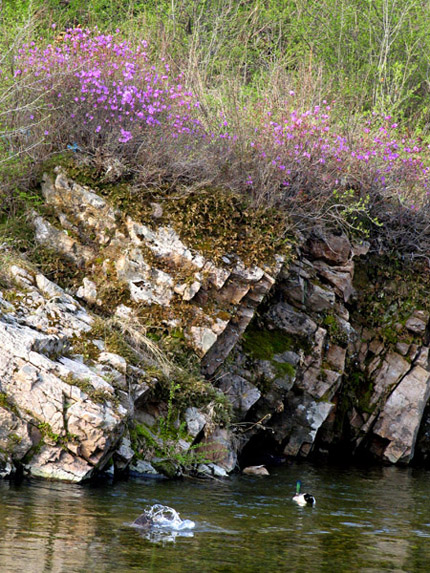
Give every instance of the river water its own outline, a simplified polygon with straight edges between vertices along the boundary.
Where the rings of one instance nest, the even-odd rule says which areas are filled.
[[[173,481],[149,479],[132,479],[122,482],[75,485],[33,480],[18,484],[0,481],[0,571],[9,573],[130,572],[139,571],[162,572],[265,572],[269,570],[304,572],[430,572],[430,471],[391,467],[356,467],[292,463],[272,470],[270,477],[234,476],[222,481]],[[161,503],[175,508],[183,519],[192,519],[196,525],[192,531],[147,533],[130,525],[146,506]],[[297,478],[318,501],[315,507],[299,507],[291,500]]]

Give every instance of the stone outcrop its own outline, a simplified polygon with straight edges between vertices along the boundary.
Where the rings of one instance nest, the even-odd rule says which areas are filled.
[[[111,206],[103,197],[69,179],[60,168],[53,179],[45,175],[41,191],[53,215],[48,219],[39,214],[32,215],[38,245],[55,251],[84,274],[81,285],[67,292],[44,276],[20,265],[11,266],[7,272],[16,296],[0,296],[0,367],[1,457],[1,472],[5,475],[19,468],[33,475],[81,482],[114,463],[115,471],[124,471],[132,462],[134,469],[165,463],[152,448],[130,454],[131,442],[126,436],[127,428],[134,420],[147,426],[148,437],[159,417],[167,415],[167,403],[152,403],[147,397],[157,378],[148,384],[148,376],[119,355],[105,350],[103,342],[91,334],[95,316],[85,306],[102,309],[108,281],[128,293],[127,299],[118,299],[111,313],[127,324],[134,319],[136,308],[155,308],[160,323],[179,330],[204,363],[205,370],[210,373],[226,358],[250,322],[258,305],[273,285],[282,265],[282,257],[275,257],[271,265],[247,267],[234,253],[224,257],[221,265],[189,248],[170,226],[152,225],[127,216]],[[181,455],[189,450],[193,440],[198,436],[212,472],[233,471],[237,457],[231,432],[214,424],[210,413],[189,407],[186,416],[189,440],[163,439],[152,433],[152,440],[160,450]],[[235,382],[231,400],[235,408],[244,413],[260,397],[260,393],[243,380],[246,388]],[[76,343],[82,340],[92,349],[91,356],[75,354]]]
[[[106,372],[101,364],[90,367],[84,364],[81,357],[67,354],[71,348],[73,338],[90,331],[93,319],[77,301],[45,277],[14,266],[11,270],[12,276],[22,289],[12,302],[6,300],[0,291],[0,394],[1,442],[0,464],[4,467],[22,466],[32,475],[77,481],[89,478],[96,468],[101,468],[112,453],[122,433],[128,410],[123,406],[114,386],[106,380]]]
[[[346,237],[314,235],[303,248],[303,253],[278,276],[275,291],[256,325],[246,332],[243,341],[236,346],[234,360],[225,371],[221,368],[219,387],[225,389],[224,379],[239,377],[261,389],[261,397],[245,415],[246,422],[239,431],[246,464],[254,443],[262,450],[267,447],[279,454],[304,457],[321,452],[343,455],[370,455],[385,462],[409,464],[413,459],[421,426],[425,424],[430,385],[429,348],[426,343],[429,315],[425,310],[412,309],[404,318],[404,326],[397,324],[398,335],[396,343],[381,338],[379,325],[366,328],[366,317],[356,312],[352,318],[349,308],[357,308],[356,288],[354,282],[354,254],[366,255],[366,245],[352,247]],[[425,431],[421,430],[418,459],[429,451]],[[251,456],[252,461],[264,460],[264,452],[260,451],[261,458]],[[383,298],[383,292],[379,289],[376,296]]]
[[[335,455],[369,455],[383,462],[409,464],[416,459],[426,463],[430,453],[430,417],[429,314],[424,305],[389,303],[383,308],[385,292],[396,292],[396,284],[362,283],[355,277],[358,266],[362,275],[368,245],[352,245],[345,235],[325,233],[316,228],[289,262],[279,255],[256,266],[247,265],[232,252],[213,259],[193,249],[165,220],[162,206],[153,202],[149,219],[123,213],[95,192],[74,182],[59,168],[54,178],[45,175],[42,190],[50,215],[32,214],[37,244],[55,251],[79,271],[80,281],[62,288],[27,264],[0,250],[5,278],[0,289],[0,476],[19,470],[37,476],[81,482],[99,471],[178,475],[181,459],[195,455],[197,472],[221,478],[240,466],[255,466],[288,456]],[[154,370],[153,356],[145,350],[144,336],[133,334],[138,361],[107,348],[102,336],[94,330],[97,314],[104,314],[109,303],[109,317],[128,333],[132,325],[149,319],[164,330],[178,335],[199,358],[202,372],[214,387],[210,403],[187,408],[174,420],[170,400],[153,392],[162,378],[171,376],[167,358]],[[178,429],[178,436],[160,432],[160,420],[167,420]],[[384,308],[380,317],[370,314],[367,290],[374,293],[376,309]],[[232,425],[226,425],[216,414],[221,404],[230,411]]]
[[[260,399],[252,405],[246,417],[247,422],[242,433],[242,447],[262,432],[267,434],[278,453],[288,456],[307,456],[312,452],[318,431],[335,408],[334,398],[341,385],[346,366],[347,347],[357,336],[350,322],[345,300],[353,293],[353,264],[348,258],[352,252],[351,246],[345,237],[337,238],[329,237],[321,250],[314,239],[309,250],[311,254],[321,256],[324,260],[313,260],[303,257],[284,269],[278,278],[275,292],[260,319],[259,323],[245,333],[244,342],[237,345],[233,364],[229,363],[228,372],[221,370],[219,387],[225,389],[225,380],[240,378],[246,380],[250,386],[257,381],[262,390]],[[331,261],[328,274],[326,260]]]
[[[351,436],[353,436],[352,447],[357,448],[364,448],[376,457],[391,463],[408,463],[413,460],[418,433],[422,423],[424,411],[430,394],[430,370],[428,366],[428,346],[406,345],[398,343],[395,350],[389,349],[376,338],[369,339],[370,332],[366,330],[363,334],[357,356],[356,372],[362,375],[357,378],[362,386],[367,386],[367,392],[363,394],[362,402],[357,404],[349,414],[349,421],[352,429]]]
[[[132,304],[162,307],[165,322],[177,322],[194,349],[204,361],[206,371],[211,375],[228,355],[250,322],[258,305],[273,286],[282,266],[283,258],[277,255],[271,264],[265,263],[264,268],[246,266],[236,255],[224,256],[222,266],[187,247],[171,226],[152,226],[124,215],[95,193],[70,180],[62,169],[58,169],[54,180],[45,174],[41,189],[46,202],[56,211],[59,228],[40,216],[34,216],[36,239],[42,245],[54,247],[79,266],[85,265],[100,281],[111,280],[114,272],[116,281],[128,287]],[[90,303],[97,303],[97,285],[91,277],[85,277],[76,295]]]

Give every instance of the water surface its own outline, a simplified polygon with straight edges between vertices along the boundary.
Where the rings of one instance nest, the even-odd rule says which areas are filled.
[[[128,481],[84,486],[38,481],[20,483],[0,481],[0,572],[128,572],[135,571],[172,572],[260,572],[269,570],[304,572],[428,572],[430,568],[430,506],[429,487],[430,471],[391,467],[363,468],[295,463],[271,470],[270,477],[234,476],[222,481],[175,481],[132,479]],[[196,521],[195,529],[182,535],[146,538],[144,532],[129,526],[146,506],[156,503],[168,505],[179,511],[182,517]],[[297,478],[317,499],[317,507],[300,507],[291,501]]]

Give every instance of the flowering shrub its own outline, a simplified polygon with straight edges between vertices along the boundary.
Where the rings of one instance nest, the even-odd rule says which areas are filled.
[[[318,212],[333,215],[349,211],[352,201],[360,211],[367,205],[371,207],[376,200],[403,205],[411,209],[427,205],[429,193],[429,151],[419,141],[398,132],[398,126],[390,116],[382,117],[376,114],[364,119],[346,136],[332,118],[332,106],[324,101],[322,105],[301,113],[295,110],[285,113],[273,111],[262,112],[258,124],[250,129],[249,147],[252,151],[246,181],[262,198],[289,207],[293,212],[298,209],[312,217]]]
[[[33,42],[19,48],[12,79],[3,69],[0,79],[9,98],[9,112],[6,117],[8,133],[6,140],[12,151],[30,150],[34,156],[68,149],[85,152],[106,151],[127,161],[134,171],[143,172],[148,165],[155,166],[166,175],[224,187],[244,193],[261,204],[281,207],[301,223],[330,222],[361,231],[361,216],[373,223],[393,207],[411,210],[428,205],[428,152],[419,141],[401,134],[397,125],[389,116],[370,115],[347,134],[335,121],[331,104],[325,102],[307,111],[297,112],[294,91],[281,105],[272,103],[269,98],[257,104],[213,117],[207,107],[203,110],[194,95],[184,88],[181,76],[175,76],[163,60],[158,67],[151,63],[145,40],[135,45],[114,36],[77,28],[69,30],[43,49]]]
[[[76,29],[69,30],[55,42],[42,50],[33,42],[19,49],[14,76],[16,86],[15,93],[17,98],[16,113],[11,115],[13,125],[20,124],[21,129],[13,133],[22,139],[43,139],[46,147],[50,150],[56,151],[69,145],[77,149],[91,150],[108,145],[111,151],[135,150],[142,142],[149,127],[159,127],[165,136],[176,138],[183,133],[192,133],[199,128],[198,120],[191,118],[190,111],[193,105],[198,106],[189,92],[185,91],[181,83],[181,77],[174,77],[165,63],[160,72],[149,61],[146,51],[147,44],[143,40],[137,47],[110,35],[99,34],[95,31]]]

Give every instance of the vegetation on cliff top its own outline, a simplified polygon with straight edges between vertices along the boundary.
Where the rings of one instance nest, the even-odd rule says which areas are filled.
[[[423,103],[427,87],[426,15],[429,7],[418,1],[377,0],[364,6],[358,0],[288,1],[271,0],[250,2],[177,0],[172,2],[74,2],[15,0],[3,7],[0,25],[3,31],[0,84],[3,209],[10,212],[17,200],[15,183],[50,155],[68,149],[77,155],[89,156],[103,177],[113,180],[129,177],[141,191],[162,184],[184,184],[194,190],[213,187],[216,194],[227,188],[258,206],[276,206],[293,225],[305,230],[318,223],[342,228],[353,234],[377,235],[398,247],[411,250],[427,246],[426,217],[428,206],[427,108]]]

